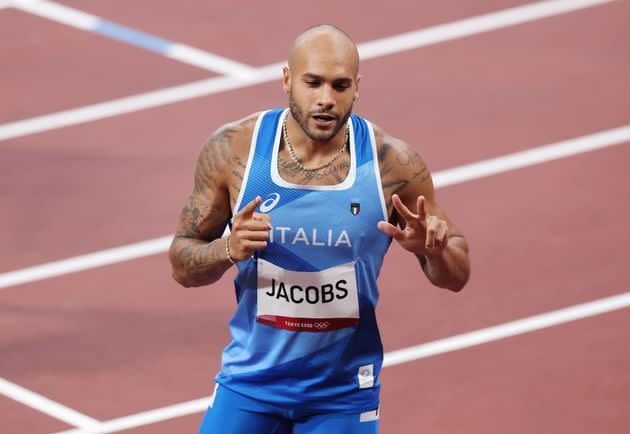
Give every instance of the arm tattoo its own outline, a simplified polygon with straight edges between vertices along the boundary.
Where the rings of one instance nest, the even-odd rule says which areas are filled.
[[[198,159],[198,166],[195,175],[195,186],[215,185],[217,176],[225,175],[227,169],[232,168],[231,174],[239,173],[238,178],[242,179],[246,165],[238,155],[231,156],[231,144],[235,135],[256,121],[257,117],[254,116],[246,118],[237,124],[229,124],[224,126],[210,136],[204,145]]]
[[[382,163],[381,173],[382,179],[382,186],[388,200],[387,205],[388,212],[393,209],[392,194],[401,194],[411,182],[418,183],[422,183],[426,181],[430,178],[430,174],[425,162],[416,151],[409,149],[404,149],[399,151],[393,156],[394,144],[387,138],[382,143],[379,152],[379,159]],[[408,175],[399,176],[393,176],[396,172],[408,173]],[[394,170],[401,167],[405,170]]]
[[[180,226],[187,228],[183,235],[184,237],[193,238],[200,237],[199,224],[200,220],[203,216],[203,212],[195,203],[193,196],[191,194],[182,210],[180,218]],[[207,212],[207,205],[204,207]]]
[[[177,237],[189,238],[208,241],[219,237],[221,228],[212,227],[213,223],[220,226],[222,223],[221,210],[219,207],[198,199],[191,195],[184,206],[180,215],[180,221],[176,235]]]
[[[409,150],[405,150],[398,152],[396,156],[396,160],[401,166],[405,166],[412,165],[416,163],[421,160],[420,156],[417,152]]]
[[[208,284],[217,280],[229,266],[224,260],[225,256],[223,239],[217,239],[208,244],[203,241],[179,237],[176,236],[173,243],[175,249],[171,249],[170,257],[174,270],[177,270],[174,276],[177,275],[176,279],[185,286],[198,286]]]
[[[216,177],[223,174],[227,165],[228,160],[230,141],[236,131],[233,127],[226,126],[210,136],[204,145],[198,158],[198,164],[195,173],[195,187],[199,188],[203,186],[216,185]]]
[[[193,192],[182,209],[177,232],[170,250],[170,258],[178,281],[196,286],[212,282],[219,278],[229,264],[225,264],[225,245],[221,234],[229,218],[231,210],[230,205],[238,197],[246,166],[241,157],[234,149],[242,149],[240,141],[243,137],[243,129],[256,121],[258,116],[251,116],[237,123],[227,124],[212,134],[204,144],[198,158],[195,172]]]

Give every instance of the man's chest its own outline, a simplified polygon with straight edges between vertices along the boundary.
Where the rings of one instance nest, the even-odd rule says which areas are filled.
[[[343,183],[349,175],[351,162],[349,157],[341,157],[334,164],[316,171],[305,170],[295,163],[286,159],[280,154],[277,160],[277,172],[281,179],[287,183],[297,186],[334,186]],[[247,179],[246,173],[251,172],[252,168],[248,171],[245,163],[247,156],[235,156],[230,167],[225,172],[226,182],[229,193],[231,209],[235,206]],[[271,172],[271,161],[266,161],[262,162],[253,160],[250,164],[264,167]],[[262,167],[256,167],[259,171]]]

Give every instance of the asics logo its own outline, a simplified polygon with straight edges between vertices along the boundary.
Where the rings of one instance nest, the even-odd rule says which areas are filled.
[[[264,213],[265,213],[271,210],[276,206],[280,199],[280,197],[279,193],[271,193],[260,205],[260,211]]]

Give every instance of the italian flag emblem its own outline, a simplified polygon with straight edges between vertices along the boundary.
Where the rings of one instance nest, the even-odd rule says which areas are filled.
[[[356,202],[352,202],[350,206],[351,213],[354,215],[357,215],[360,211],[360,204]]]

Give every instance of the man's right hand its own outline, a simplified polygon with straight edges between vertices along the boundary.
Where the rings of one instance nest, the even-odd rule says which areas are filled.
[[[254,251],[266,248],[269,236],[269,232],[272,228],[271,223],[271,215],[254,212],[256,208],[261,202],[262,198],[258,196],[250,202],[234,216],[231,232],[228,241],[230,255],[233,260],[244,260],[248,259],[253,255]]]

